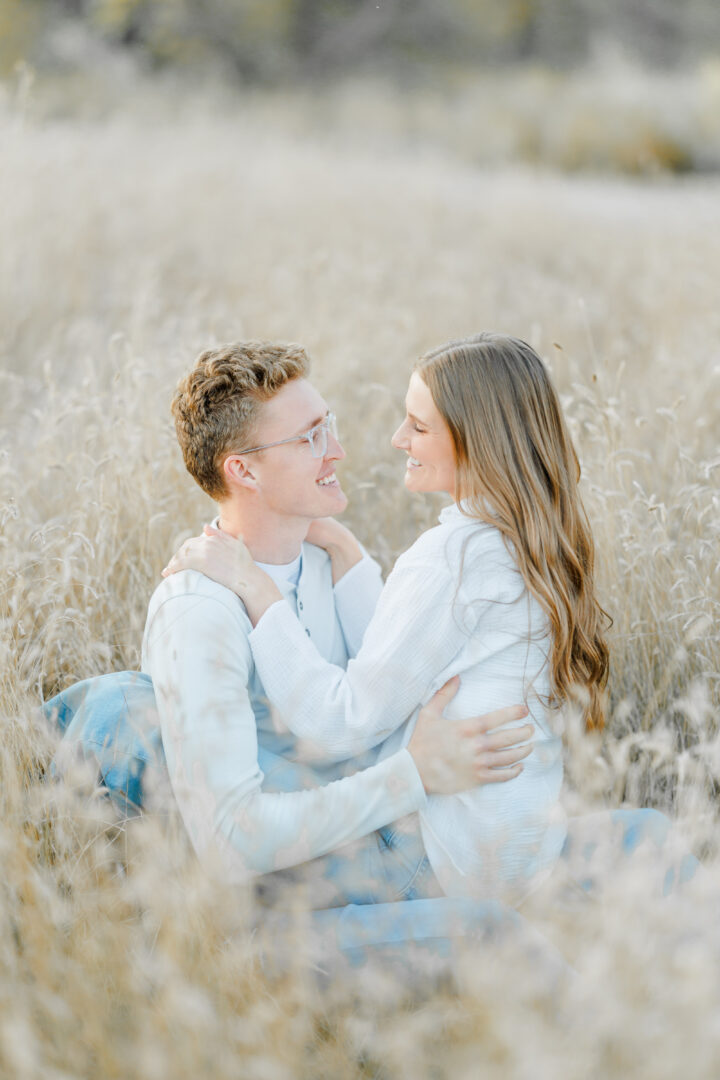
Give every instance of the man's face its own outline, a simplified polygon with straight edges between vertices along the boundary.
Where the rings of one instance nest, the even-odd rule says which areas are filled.
[[[326,453],[321,457],[314,457],[309,442],[304,439],[273,446],[242,457],[257,486],[257,493],[265,508],[279,514],[312,519],[341,513],[347,505],[347,499],[335,475],[335,462],[345,457],[345,452],[337,439],[328,431]],[[286,384],[267,402],[260,407],[253,445],[263,445],[300,436],[324,420],[328,414],[328,406],[314,387],[306,379],[295,379]]]

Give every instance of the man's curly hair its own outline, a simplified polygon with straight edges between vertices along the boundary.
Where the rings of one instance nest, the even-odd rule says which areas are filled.
[[[198,358],[193,369],[178,384],[171,406],[178,439],[187,469],[203,490],[213,499],[220,500],[229,496],[221,467],[228,454],[251,445],[260,405],[274,396],[282,386],[294,379],[307,376],[310,361],[301,345],[256,341],[233,343],[204,351]]]

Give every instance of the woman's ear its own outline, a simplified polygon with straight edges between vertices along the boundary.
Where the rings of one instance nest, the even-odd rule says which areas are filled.
[[[222,466],[224,478],[227,485],[231,490],[239,488],[257,491],[257,482],[244,455],[230,454],[225,459]]]

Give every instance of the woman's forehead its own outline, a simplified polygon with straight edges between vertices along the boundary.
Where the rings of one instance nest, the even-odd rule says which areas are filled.
[[[418,419],[422,418],[429,421],[438,414],[430,390],[417,372],[412,372],[405,400],[407,412],[412,414]]]

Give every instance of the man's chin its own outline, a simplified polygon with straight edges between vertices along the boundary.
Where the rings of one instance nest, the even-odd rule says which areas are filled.
[[[333,509],[327,511],[324,516],[334,516],[343,512],[348,507],[348,499],[344,492],[340,491],[334,500],[334,505]]]
[[[327,517],[334,516],[343,512],[346,508],[348,504],[348,499],[340,487],[331,491],[324,492],[322,498],[322,507],[319,506],[317,513],[313,516],[320,517]]]

